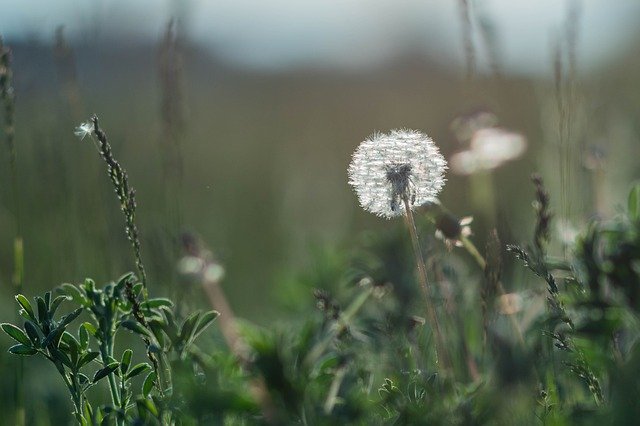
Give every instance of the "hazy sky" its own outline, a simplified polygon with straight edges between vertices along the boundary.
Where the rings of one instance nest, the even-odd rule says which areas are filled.
[[[453,0],[168,0],[0,0],[0,31],[6,38],[35,36],[43,40],[50,39],[56,26],[64,24],[70,37],[92,37],[119,34],[123,42],[136,37],[156,39],[170,16],[180,14],[186,22],[191,39],[213,48],[217,54],[237,65],[259,68],[276,69],[294,66],[312,66],[352,68],[382,64],[403,53],[420,51],[439,54],[442,61],[460,65],[464,61],[459,1]],[[501,62],[510,73],[550,74],[553,45],[563,36],[570,3],[578,4],[578,53],[583,70],[596,69],[624,51],[634,39],[640,37],[640,0],[468,0],[472,5],[473,32],[478,35],[478,21],[485,20],[492,25],[497,36]],[[480,62],[487,58],[482,44],[477,36],[475,41]]]

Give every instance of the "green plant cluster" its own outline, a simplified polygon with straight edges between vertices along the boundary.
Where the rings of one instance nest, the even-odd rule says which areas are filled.
[[[125,294],[127,282],[135,281],[134,274],[126,274],[115,283],[110,283],[100,290],[90,278],[80,285],[64,284],[56,290],[61,294],[54,298],[50,291],[34,299],[35,306],[22,294],[16,296],[24,322],[22,327],[8,323],[2,324],[2,330],[19,343],[8,349],[10,353],[24,356],[41,355],[53,364],[64,381],[73,402],[75,419],[81,425],[104,424],[135,424],[151,419],[159,419],[163,416],[161,403],[162,385],[157,374],[147,362],[133,363],[133,351],[129,347],[118,354],[114,350],[116,339],[120,331],[125,330],[153,339],[156,343],[152,348],[162,359],[171,360],[173,354],[176,358],[185,359],[194,347],[194,339],[207,328],[218,315],[215,311],[205,313],[195,312],[178,325],[174,319],[171,301],[161,298],[149,299],[143,303],[143,313],[153,328],[152,334],[133,318],[132,306]],[[88,391],[106,378],[108,382],[112,402],[98,406],[92,403]],[[57,310],[66,300],[78,308],[56,320]],[[142,384],[134,392],[133,379],[141,375],[146,375]],[[77,318],[87,318],[78,327],[76,333],[70,332]],[[142,283],[137,283],[133,286],[135,295],[142,291]],[[161,380],[170,381],[172,377],[166,376]]]

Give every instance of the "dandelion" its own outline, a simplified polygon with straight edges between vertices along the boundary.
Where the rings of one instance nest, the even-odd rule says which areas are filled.
[[[447,167],[446,162],[432,139],[420,132],[412,130],[393,130],[388,134],[375,134],[360,144],[356,150],[349,168],[349,182],[353,187],[363,208],[381,217],[390,218],[403,215],[405,202],[412,208],[436,201],[437,197],[445,182],[444,173]]]
[[[450,360],[433,303],[424,260],[412,211],[416,207],[435,201],[445,182],[444,173],[447,167],[446,161],[431,138],[420,132],[412,130],[393,130],[387,134],[375,134],[360,144],[354,154],[348,170],[349,182],[353,187],[363,208],[381,217],[390,218],[404,215],[412,241],[418,273],[418,278],[426,300],[427,315],[436,340],[436,351],[446,370],[451,368]]]

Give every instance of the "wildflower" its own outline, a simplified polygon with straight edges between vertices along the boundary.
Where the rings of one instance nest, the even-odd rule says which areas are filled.
[[[94,129],[94,125],[91,121],[87,121],[87,122],[82,123],[74,130],[74,134],[82,140],[87,136],[91,136],[92,133]]]
[[[472,231],[470,225],[474,218],[469,216],[460,219],[450,214],[445,213],[440,215],[436,220],[436,228],[435,236],[444,242],[446,246],[450,249],[454,246],[458,247],[462,247],[463,245],[462,239],[466,238],[472,235]]]
[[[381,217],[390,218],[403,215],[405,201],[411,208],[435,201],[445,182],[444,173],[447,167],[446,161],[431,138],[420,132],[412,130],[393,130],[387,134],[375,134],[361,143],[354,153],[348,172],[349,182],[353,187],[363,208]]]
[[[453,171],[458,174],[469,175],[481,170],[491,170],[500,166],[504,163],[515,159],[521,156],[526,150],[526,140],[524,136],[518,133],[495,127],[476,130],[471,139],[469,150],[460,152],[453,155],[451,161]]]

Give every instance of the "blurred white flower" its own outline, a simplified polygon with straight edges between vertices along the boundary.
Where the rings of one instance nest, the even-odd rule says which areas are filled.
[[[572,246],[576,241],[579,235],[579,229],[575,226],[569,221],[565,219],[560,219],[554,223],[556,223],[557,234],[561,243],[567,246]]]
[[[491,170],[496,168],[508,161],[514,160],[522,155],[526,149],[526,139],[522,134],[495,127],[490,128],[484,128],[476,131],[471,139],[469,150],[460,152],[453,155],[451,159],[451,166],[453,171],[458,174],[469,175],[481,170]]]
[[[513,315],[519,312],[523,309],[523,301],[521,295],[517,293],[507,293],[499,296],[498,301],[498,307],[501,314],[506,315]]]
[[[86,121],[88,122],[81,123],[80,126],[76,127],[73,133],[83,141],[86,136],[90,136],[92,134],[94,127],[92,122],[90,121]]]
[[[406,197],[411,208],[435,201],[445,182],[444,175],[447,165],[446,161],[431,138],[418,131],[410,130],[393,130],[387,134],[378,133],[373,135],[359,145],[354,154],[348,170],[349,182],[353,187],[363,208],[381,217],[390,218],[402,215],[404,211],[404,201]]]

